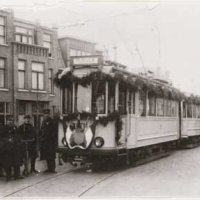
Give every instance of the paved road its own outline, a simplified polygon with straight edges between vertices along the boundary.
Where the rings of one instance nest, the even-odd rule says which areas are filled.
[[[93,172],[89,173],[84,170],[71,171],[72,169],[69,165],[63,166],[59,168],[59,173],[55,175],[45,175],[41,173],[37,176],[32,176],[25,180],[13,181],[5,184],[4,180],[0,180],[0,192],[1,196],[16,197],[76,197],[91,198],[130,197],[183,197],[187,198],[192,197],[200,197],[200,147],[193,149],[177,151],[171,155],[162,159],[136,167],[118,170]]]

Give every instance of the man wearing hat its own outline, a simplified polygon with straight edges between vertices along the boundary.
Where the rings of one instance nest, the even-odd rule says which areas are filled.
[[[31,164],[31,169],[30,173],[38,173],[38,172],[35,168],[35,162],[37,157],[37,153],[36,149],[37,139],[36,132],[33,126],[30,122],[30,115],[25,115],[24,118],[24,123],[18,127],[18,131],[24,144],[28,146],[25,146],[25,148],[24,157],[26,156],[25,154],[28,153],[28,157],[30,158]],[[25,173],[29,173],[28,171]],[[27,151],[29,152],[26,152]]]
[[[57,132],[56,125],[53,120],[50,116],[50,111],[51,110],[48,109],[44,110],[44,119],[41,126],[40,137],[40,150],[41,160],[46,160],[47,164],[47,168],[46,172],[55,173],[57,172],[55,170],[56,166],[55,161],[56,155],[57,137]]]
[[[4,168],[6,172],[6,177],[8,182],[11,178],[11,176],[12,166],[14,169],[14,178],[17,179],[21,179],[24,177],[20,176],[20,166],[22,162],[21,161],[22,156],[21,155],[21,140],[20,136],[17,131],[17,127],[14,124],[13,117],[11,116],[7,118],[6,125],[3,127],[1,137],[4,144],[3,155],[3,162]]]

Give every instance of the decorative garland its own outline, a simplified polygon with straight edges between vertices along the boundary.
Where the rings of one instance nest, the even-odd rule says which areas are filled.
[[[130,75],[125,76],[122,72],[117,71],[112,74],[107,74],[101,71],[102,70],[98,70],[96,71],[91,73],[81,78],[74,75],[72,71],[69,71],[60,78],[59,76],[61,72],[57,73],[55,78],[54,79],[55,85],[67,88],[71,88],[72,84],[72,82],[75,82],[83,86],[83,87],[87,87],[91,82],[99,80],[111,82],[116,82],[118,81],[123,85],[121,86],[132,91],[139,90],[149,91],[150,92],[155,94],[159,96],[162,96],[166,98],[170,98],[175,100],[179,100],[184,98],[184,95],[178,89],[170,88],[166,86],[162,86],[155,83],[147,79],[137,76],[134,77]]]
[[[191,103],[195,104],[200,105],[200,97],[198,96],[190,95],[189,97],[185,97],[185,99],[184,99],[186,103]]]
[[[68,114],[63,117],[62,123],[67,121],[67,122],[76,120],[77,119],[85,119],[92,118],[94,121],[95,127],[98,124],[100,124],[104,126],[108,126],[106,125],[110,122],[114,122],[115,120],[116,134],[116,141],[117,139],[117,142],[120,137],[120,133],[122,129],[122,121],[121,116],[119,112],[115,111],[116,112],[110,113],[106,116],[98,116],[95,114],[87,112],[77,113],[70,113]]]

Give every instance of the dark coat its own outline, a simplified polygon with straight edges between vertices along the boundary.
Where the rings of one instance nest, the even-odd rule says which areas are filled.
[[[28,123],[24,123],[18,127],[18,132],[24,144],[23,147],[24,145],[24,154],[25,152],[25,145],[24,141],[29,141],[28,144],[28,150],[30,157],[35,158],[37,157],[37,153],[36,149],[37,139],[36,132],[32,124]]]
[[[55,159],[56,155],[57,139],[57,128],[56,124],[53,120],[52,118],[48,117],[48,118],[43,120],[41,127],[40,136],[40,152],[41,160],[48,159]]]
[[[1,137],[1,138],[3,142],[3,154],[2,159],[4,167],[21,165],[22,163],[22,145],[20,136],[17,131],[17,127],[14,125],[5,125],[2,130]]]
[[[1,168],[3,161],[2,163],[3,154],[3,150],[4,144],[2,138],[3,125],[0,124],[0,168]]]

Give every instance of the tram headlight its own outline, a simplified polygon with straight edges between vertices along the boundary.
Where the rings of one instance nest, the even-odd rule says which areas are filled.
[[[103,146],[104,144],[104,139],[101,137],[96,137],[94,141],[95,146],[99,148]]]

